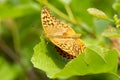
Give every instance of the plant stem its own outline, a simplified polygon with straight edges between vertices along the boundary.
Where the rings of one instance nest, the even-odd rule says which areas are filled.
[[[15,23],[14,20],[10,19],[6,20],[5,21],[5,22],[8,26],[10,29],[12,33],[14,46],[16,53],[19,55],[21,51],[20,44],[20,39],[18,27]]]
[[[64,5],[66,10],[68,15],[69,15],[69,18],[75,22],[77,25],[77,21],[76,21],[70,8],[69,5],[65,4]]]
[[[115,21],[112,19],[107,19],[108,21],[113,22]]]
[[[19,32],[17,26],[15,26],[14,29],[12,29],[13,38],[14,42],[14,46],[17,53],[20,53],[20,41]]]
[[[47,6],[48,7],[58,15],[59,15],[65,19],[66,20],[76,25],[77,25],[76,21],[72,19],[65,14],[63,13],[52,5],[50,4],[46,1],[38,0],[39,2]]]
[[[2,21],[0,18],[0,37],[1,39],[2,28],[1,30],[2,26],[1,21]]]

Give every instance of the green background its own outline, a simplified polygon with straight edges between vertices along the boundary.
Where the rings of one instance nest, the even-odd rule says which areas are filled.
[[[112,49],[113,46],[111,40],[111,36],[113,37],[117,35],[120,35],[120,31],[117,31],[120,30],[115,28],[115,24],[116,23],[105,20],[99,19],[95,17],[94,17],[88,13],[87,9],[93,7],[98,9],[106,13],[107,16],[112,19],[115,14],[120,15],[120,0],[47,0],[0,0],[0,80],[51,80],[49,79],[58,80],[118,80],[120,79],[119,74],[118,53],[116,50]],[[60,56],[56,50],[55,49],[53,44],[46,39],[44,33],[41,22],[41,10],[44,6],[48,7],[54,16],[71,26],[76,32],[76,33],[81,34],[81,38],[85,43],[87,47],[83,53],[76,58],[72,60],[68,60]],[[109,28],[110,26],[114,27],[115,31],[114,32],[108,31],[106,34],[105,30]]]

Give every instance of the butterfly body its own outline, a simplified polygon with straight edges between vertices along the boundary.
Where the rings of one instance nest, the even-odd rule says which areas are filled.
[[[74,30],[69,26],[63,22],[62,22],[54,17],[55,16],[52,16],[48,9],[45,7],[42,9],[41,17],[43,28],[45,32],[46,37],[55,45],[58,51],[60,51],[60,52],[62,56],[62,52],[64,56],[62,57],[65,57],[69,59],[74,58],[80,54],[85,49],[85,45],[83,41],[76,36],[78,36]]]

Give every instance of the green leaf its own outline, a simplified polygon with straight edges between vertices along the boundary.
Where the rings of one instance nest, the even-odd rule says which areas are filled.
[[[59,55],[55,50],[55,49],[52,44],[48,43],[50,44],[46,44],[44,39],[42,38],[41,37],[41,42],[34,47],[34,54],[31,60],[34,65],[34,67],[38,68],[46,72],[47,76],[52,78],[55,74],[59,72],[65,65],[67,62],[67,60],[66,60]]]
[[[34,54],[32,58],[32,60],[31,60],[34,65],[34,67],[38,68],[44,71],[45,71],[48,76],[48,77],[53,78],[65,78],[78,75],[83,75],[94,74],[103,73],[116,72],[117,66],[117,58],[118,56],[116,51],[115,50],[111,50],[107,49],[97,46],[91,46],[87,47],[83,53],[76,58],[69,61],[61,57],[56,51],[52,44],[48,43],[49,44],[46,44],[44,39],[42,38],[41,37],[41,42],[35,46],[34,50]]]
[[[107,15],[102,11],[95,8],[88,8],[87,10],[89,13],[90,14],[98,18],[108,20],[109,19]]]
[[[32,2],[28,1],[29,2],[25,1],[27,2],[23,4],[23,2],[21,1],[16,2],[12,3],[12,1],[8,1],[10,2],[8,5],[7,1],[5,2],[3,3],[5,4],[0,4],[0,18],[14,18],[23,16],[34,13],[40,11],[40,7],[37,3],[30,1]]]
[[[92,74],[105,73],[113,71],[116,71],[117,63],[117,54],[115,50],[107,50],[100,47],[94,47],[90,46],[92,47],[87,48],[84,53],[79,56],[77,56],[79,57],[71,61],[67,64],[66,65],[63,70],[60,70],[62,71],[58,73],[53,77],[68,77],[78,75],[83,75]]]
[[[112,38],[116,37],[120,37],[120,29],[112,28],[113,29],[108,29],[103,32],[102,35],[106,37]]]

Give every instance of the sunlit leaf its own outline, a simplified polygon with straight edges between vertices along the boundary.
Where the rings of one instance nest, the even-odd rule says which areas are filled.
[[[67,63],[66,60],[61,57],[56,51],[52,44],[48,43],[50,44],[46,44],[44,39],[42,38],[41,37],[41,42],[34,47],[34,54],[32,58],[32,62],[34,65],[34,67],[38,68],[46,72],[47,76],[52,77],[54,76],[52,75],[54,75],[60,71],[65,65]]]
[[[67,60],[63,59],[56,51],[53,45],[49,44],[46,44],[44,39],[42,38],[41,37],[41,42],[35,46],[34,50],[34,54],[32,58],[32,62],[36,68],[40,69],[46,72],[47,75],[51,78],[65,78],[77,75],[83,75],[92,74],[105,73],[112,72],[116,72],[117,66],[117,52],[115,50],[111,50],[107,49],[97,46],[91,46],[87,47],[83,53],[76,58],[71,60],[68,63]]]
[[[86,11],[90,12],[88,13],[98,18],[102,19],[106,19],[107,21],[108,17],[103,11],[102,11],[95,8],[88,8],[88,10]]]

